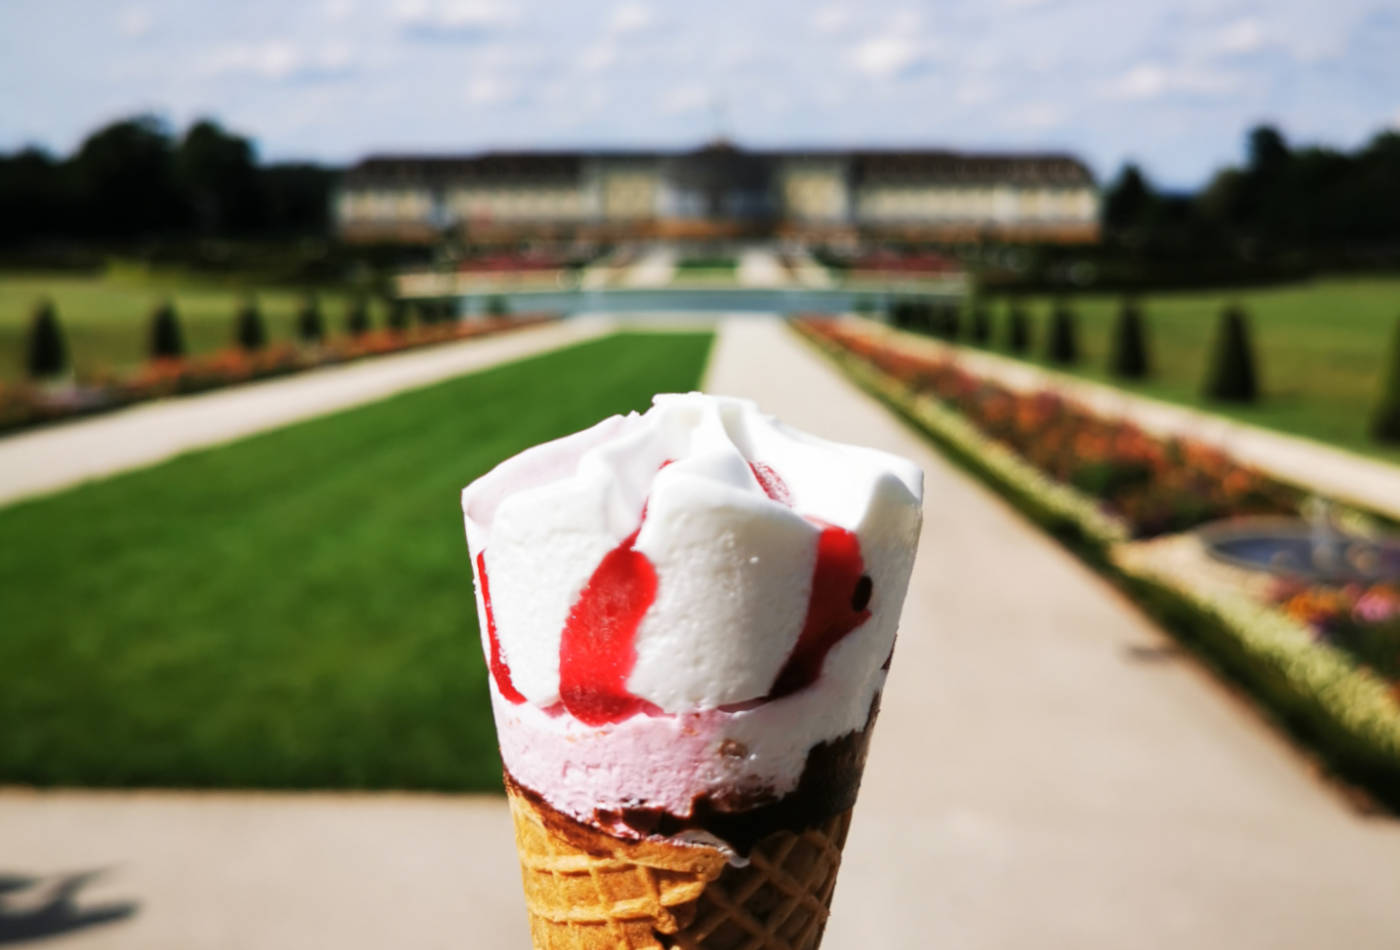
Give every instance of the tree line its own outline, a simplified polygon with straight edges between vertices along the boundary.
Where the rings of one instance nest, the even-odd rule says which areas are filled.
[[[62,159],[34,146],[0,156],[0,245],[20,245],[47,238],[105,243],[152,237],[279,237],[326,233],[329,196],[337,172],[312,163],[259,163],[252,141],[208,119],[199,119],[178,135],[158,116],[140,115],[113,122],[88,135],[72,154]]]
[[[1223,249],[1240,256],[1259,257],[1281,253],[1311,253],[1366,249],[1394,251],[1400,244],[1400,132],[1383,131],[1352,153],[1321,146],[1292,147],[1277,128],[1259,125],[1248,133],[1245,163],[1220,169],[1203,189],[1191,194],[1175,194],[1156,189],[1137,165],[1128,163],[1106,190],[1102,208],[1106,240],[1143,250]]]

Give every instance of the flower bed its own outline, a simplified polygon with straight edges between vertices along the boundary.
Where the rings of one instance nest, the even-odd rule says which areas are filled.
[[[1392,583],[1356,584],[1341,586],[1309,585],[1298,581],[1286,580],[1280,582],[1273,593],[1273,600],[1284,614],[1311,629],[1319,641],[1342,650],[1391,683],[1400,699],[1400,586]]]
[[[72,385],[0,384],[0,432],[112,409],[155,398],[206,391],[240,383],[373,356],[388,354],[439,343],[469,339],[537,324],[554,318],[540,314],[422,326],[405,333],[388,330],[373,331],[357,337],[341,337],[316,346],[273,345],[256,351],[229,349],[193,358],[152,360],[128,376],[101,375]]]
[[[1368,787],[1379,798],[1400,809],[1400,591],[1389,586],[1331,589],[1281,583],[1262,603],[1241,591],[1211,591],[1151,556],[1151,545],[1129,541],[1183,531],[1207,521],[1242,515],[1297,513],[1306,496],[1300,490],[1237,463],[1218,450],[1186,440],[1156,438],[1121,420],[1106,419],[1052,393],[1017,393],[969,373],[950,359],[904,353],[895,337],[876,336],[849,322],[802,318],[795,328],[838,360],[863,385],[922,428],[950,456],[992,484],[1029,515],[1121,583],[1140,603],[1224,672],[1250,690],[1281,724],[1309,743],[1334,770]]]
[[[1219,450],[1189,440],[1156,438],[1124,420],[1102,418],[1052,392],[1020,393],[976,376],[959,367],[953,360],[914,354],[833,321],[807,321],[803,330],[856,356],[915,394],[931,395],[963,417],[985,436],[1006,447],[1047,477],[1098,500],[1106,512],[1126,523],[1133,537],[1148,537],[1182,530],[1229,516],[1296,512],[1303,493],[1235,462]]]

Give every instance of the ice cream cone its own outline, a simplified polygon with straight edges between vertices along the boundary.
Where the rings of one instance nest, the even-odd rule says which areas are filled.
[[[718,950],[813,950],[820,945],[851,814],[848,809],[813,828],[798,832],[779,830],[757,841],[744,868],[731,866],[720,849],[659,839],[624,840],[573,820],[507,780],[534,948],[540,950],[635,950],[666,948]]]

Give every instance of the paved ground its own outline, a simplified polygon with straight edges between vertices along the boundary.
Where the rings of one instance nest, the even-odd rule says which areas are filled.
[[[1303,486],[1400,518],[1400,467],[1310,440],[1232,420],[1225,417],[1129,393],[1116,387],[1080,379],[997,354],[949,345],[914,334],[901,334],[912,345],[935,352],[955,351],[958,359],[975,372],[990,377],[1018,390],[1057,389],[1103,414],[1130,418],[1147,431],[1170,435],[1184,435],[1216,445],[1241,460]]]
[[[746,320],[726,324],[711,365],[710,390],[748,395],[792,423],[831,437],[885,447],[916,459],[926,469],[927,522],[893,669],[837,893],[826,948],[953,948],[1394,948],[1400,923],[1400,823],[1360,817],[1247,709],[1226,694],[1113,590],[1039,534],[991,494],[948,465],[774,322]],[[76,892],[75,912],[128,911],[128,916],[49,940],[44,946],[69,948],[384,947],[526,947],[508,818],[496,800],[418,796],[182,795],[12,792],[0,796],[0,941],[18,926],[18,903],[30,909],[61,892],[54,876],[4,893],[4,877],[108,870]]]
[[[794,266],[799,283],[809,287],[828,288],[835,286],[835,281],[830,272],[813,258],[805,248],[799,247],[790,251],[790,258]]]
[[[788,273],[772,250],[766,246],[756,245],[743,248],[739,256],[736,268],[736,279],[738,284],[745,287],[779,287],[788,285],[790,281]]]
[[[662,287],[671,283],[675,276],[677,254],[674,248],[667,245],[656,245],[642,252],[641,256],[624,271],[621,280],[622,285],[628,287]]]
[[[589,319],[552,323],[487,338],[440,345],[206,393],[150,402],[108,414],[26,432],[0,439],[0,505],[64,488],[83,481],[158,462],[184,452],[379,399],[399,392],[599,335],[611,327],[606,321]]]

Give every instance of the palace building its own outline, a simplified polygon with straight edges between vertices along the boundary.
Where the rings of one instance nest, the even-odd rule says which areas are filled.
[[[948,241],[984,240],[1086,242],[1098,237],[1099,194],[1088,168],[1066,154],[997,154],[926,150],[747,150],[719,141],[691,152],[573,151],[493,152],[461,157],[372,156],[347,170],[334,200],[336,230],[348,241],[430,241],[452,233],[482,242],[536,236],[601,238],[858,237]]]

